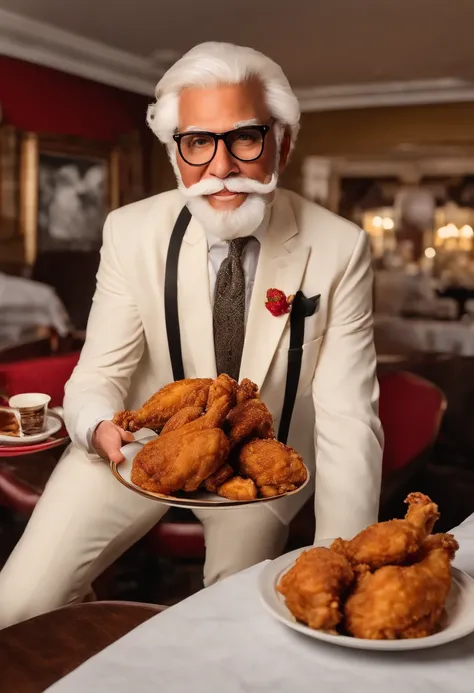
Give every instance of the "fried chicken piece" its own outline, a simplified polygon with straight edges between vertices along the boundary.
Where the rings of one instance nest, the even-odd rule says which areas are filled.
[[[215,473],[225,462],[230,452],[230,447],[227,437],[220,428],[235,401],[236,382],[223,373],[211,384],[206,413],[185,425],[163,434],[144,445],[135,457],[132,469],[132,482],[145,489],[159,493],[168,494],[181,490],[194,491],[211,475]]]
[[[300,455],[292,448],[273,439],[261,440],[257,439],[244,444],[240,451],[238,461],[238,469],[240,474],[253,480],[258,488],[267,487],[276,487],[279,494],[292,490],[302,485],[306,481],[307,472]]]
[[[210,386],[212,385],[212,379],[204,378],[195,378],[193,379],[185,379],[168,384],[152,395],[141,408],[135,411],[125,410],[117,413],[113,419],[114,423],[126,430],[133,432],[137,431],[141,428],[146,427],[159,430],[175,414],[184,407],[193,406],[204,408],[208,400]]]
[[[459,545],[453,534],[447,533],[438,533],[436,534],[431,534],[425,538],[416,557],[416,561],[418,562],[425,559],[429,553],[441,548],[447,552],[451,560],[453,560],[456,552],[459,548]]]
[[[282,486],[276,486],[266,485],[259,488],[259,497],[273,497],[281,495],[296,490],[297,486],[293,485],[286,484]]]
[[[227,418],[227,422],[229,426],[229,436],[231,447],[250,437],[255,438],[270,439],[275,437],[273,426],[273,416],[263,402],[259,399],[249,399],[235,406],[230,412]]]
[[[445,603],[451,587],[451,571],[450,564],[459,545],[452,535],[446,534],[429,536],[421,548],[419,562],[406,566],[384,566],[372,574],[368,572],[360,576],[357,585],[345,604],[345,624],[347,629],[353,636],[368,639],[401,639],[425,637],[434,633],[439,626]]]
[[[223,426],[225,420],[229,412],[235,403],[237,385],[236,381],[225,374],[221,374],[214,380],[210,386],[205,413],[201,416],[171,432],[176,433],[180,431],[186,433],[192,430],[196,431],[211,428],[217,428]]]
[[[212,428],[181,434],[181,428],[144,445],[134,459],[131,477],[132,482],[146,490],[168,495],[180,490],[192,492],[198,489],[206,478],[217,471],[224,463],[230,451],[230,447],[227,438],[222,430],[217,428]]]
[[[189,406],[180,410],[170,418],[161,430],[161,435],[180,428],[186,424],[199,418],[203,413],[204,409],[196,406]]]
[[[396,519],[371,525],[362,531],[349,541],[339,538],[334,541],[331,548],[345,556],[354,565],[366,565],[371,569],[376,569],[389,564],[401,564],[417,553],[426,537],[430,534],[439,516],[438,507],[429,497],[421,493],[410,493],[405,501],[408,505],[408,510],[404,519]]]
[[[281,579],[276,589],[285,597],[285,602],[287,607],[296,619],[314,629],[333,631],[342,619],[341,599],[354,580],[354,574],[351,566],[345,557],[326,548],[318,547],[306,551],[299,556],[294,565]]]
[[[235,476],[227,481],[218,488],[218,495],[229,499],[242,501],[247,500],[254,500],[257,496],[257,488],[254,482],[250,479],[245,479],[239,476]]]
[[[207,491],[211,493],[217,493],[219,487],[234,476],[235,472],[230,464],[226,463],[219,469],[213,474],[208,477],[204,482],[204,486]]]
[[[229,430],[229,437],[232,448],[245,439],[252,437],[265,439],[275,437],[273,426],[273,417],[267,407],[258,397],[258,389],[257,385],[248,379],[244,379],[238,387],[236,396],[237,404],[230,412],[227,418],[227,423]]]
[[[236,400],[237,404],[243,403],[246,400],[258,398],[258,386],[248,378],[244,378],[241,382],[238,387],[237,391]]]

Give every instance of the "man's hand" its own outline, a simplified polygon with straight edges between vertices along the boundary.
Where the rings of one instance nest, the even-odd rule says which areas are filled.
[[[106,420],[101,422],[95,429],[92,439],[92,445],[99,455],[105,459],[111,460],[117,464],[124,461],[124,457],[120,451],[120,449],[125,443],[134,442],[134,437],[132,433],[124,430],[111,421]]]

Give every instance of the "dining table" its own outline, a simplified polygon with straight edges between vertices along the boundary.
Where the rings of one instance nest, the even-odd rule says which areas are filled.
[[[61,608],[25,621],[0,631],[0,693],[40,693],[95,654],[139,625],[160,612],[163,607],[138,603],[122,602],[91,602]]]
[[[52,693],[154,693],[161,691],[172,693],[349,693],[472,693],[474,677],[474,634],[433,648],[402,651],[374,651],[347,648],[310,638],[287,627],[265,610],[259,592],[259,582],[268,561],[239,573],[201,591],[158,615],[153,616],[93,656],[47,689]],[[454,565],[474,577],[474,514],[453,531],[460,545]],[[61,658],[70,642],[69,635],[75,624],[72,618],[69,624],[64,624],[64,645],[59,642],[54,656]],[[26,652],[18,664],[26,667],[29,659]],[[25,636],[25,647],[31,647],[31,641]],[[9,688],[7,693],[15,693],[16,688]]]

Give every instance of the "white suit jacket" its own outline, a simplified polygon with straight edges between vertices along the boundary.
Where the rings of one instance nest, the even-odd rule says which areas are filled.
[[[261,388],[261,397],[272,412],[278,430],[285,389],[289,342],[289,316],[274,317],[264,306],[267,289],[278,288],[290,296],[301,289],[308,298],[320,294],[319,310],[306,319],[301,374],[288,441],[303,457],[311,471],[315,485],[316,538],[351,536],[377,519],[382,459],[382,433],[378,415],[378,394],[372,320],[372,275],[368,237],[358,227],[289,191],[277,191],[268,230],[262,240],[256,276],[248,316],[240,376],[249,378]],[[164,317],[164,274],[170,234],[185,200],[178,191],[171,191],[113,211],[106,221],[96,290],[80,361],[66,387],[65,418],[73,443],[87,450],[87,433],[92,425],[123,408],[138,408],[156,390],[173,380]],[[213,340],[212,305],[209,286],[207,238],[200,224],[192,218],[183,240],[178,267],[179,316],[185,377],[216,377]],[[287,524],[314,490],[313,484],[297,495],[271,502],[269,507]]]

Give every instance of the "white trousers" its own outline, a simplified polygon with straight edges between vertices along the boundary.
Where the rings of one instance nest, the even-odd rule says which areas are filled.
[[[71,445],[59,462],[40,499],[21,539],[0,574],[0,629],[67,604],[82,601],[90,591],[92,582],[125,551],[150,530],[164,515],[168,508],[158,502],[147,499],[127,489],[114,478],[107,463],[98,457],[92,458]],[[206,543],[206,559],[204,569],[204,582],[206,586],[268,558],[274,558],[283,551],[289,530],[264,503],[238,508],[195,511],[195,515],[203,523]]]

